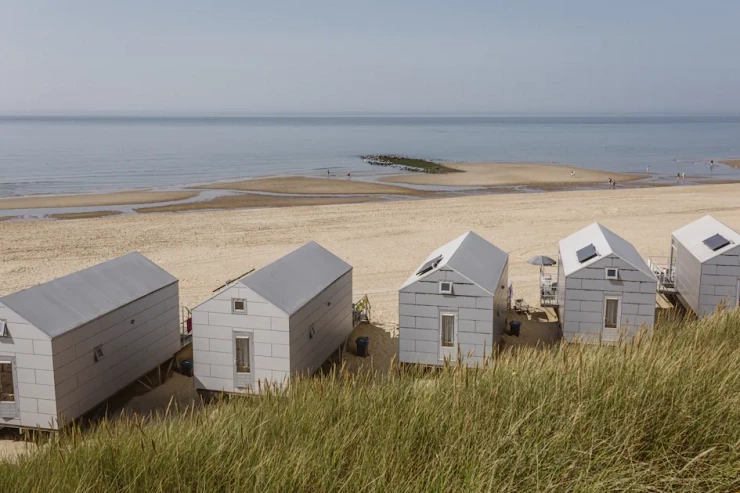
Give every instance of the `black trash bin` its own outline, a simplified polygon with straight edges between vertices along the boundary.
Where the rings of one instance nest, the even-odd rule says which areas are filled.
[[[522,322],[513,320],[509,322],[510,331],[510,335],[514,336],[519,337],[520,333],[521,323]]]
[[[367,357],[369,350],[369,337],[358,337],[356,340],[357,351],[357,355],[361,357]]]
[[[184,375],[190,377],[193,375],[193,360],[191,359],[185,359],[180,362],[180,372]]]

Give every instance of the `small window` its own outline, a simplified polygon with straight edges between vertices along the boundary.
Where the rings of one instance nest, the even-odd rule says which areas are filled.
[[[453,283],[448,281],[443,281],[439,283],[439,290],[440,294],[445,294],[449,295],[453,294]]]
[[[619,270],[620,269],[611,267],[612,268],[606,268],[606,279],[611,280],[618,280],[619,278]]]
[[[605,309],[604,326],[605,328],[614,329],[618,328],[619,318],[619,311],[620,298],[605,298]]]
[[[104,356],[102,345],[101,345],[94,347],[94,358],[95,362],[97,362],[103,358]]]
[[[309,327],[309,338],[311,339],[314,337],[315,333],[315,329],[314,324],[311,324]]]
[[[0,337],[8,337],[9,335],[7,324],[7,320],[0,320]]]
[[[233,299],[232,302],[232,308],[234,313],[246,313],[246,300],[242,299]]]
[[[250,373],[251,370],[250,365],[250,352],[249,337],[236,337],[236,373]]]
[[[14,385],[14,379],[12,363],[11,361],[0,361],[0,402],[15,402]]]
[[[452,314],[441,314],[441,347],[455,347],[455,316]]]

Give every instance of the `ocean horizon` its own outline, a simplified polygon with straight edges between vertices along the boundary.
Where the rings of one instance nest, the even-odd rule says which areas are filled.
[[[81,193],[148,188],[179,187],[201,183],[253,177],[295,175],[324,176],[327,170],[337,174],[351,171],[354,176],[368,179],[395,171],[365,163],[360,156],[368,154],[397,154],[448,162],[497,162],[554,163],[614,172],[643,173],[649,168],[654,180],[668,180],[678,172],[691,177],[723,180],[740,179],[740,170],[725,166],[709,167],[709,162],[740,157],[740,114],[681,114],[437,115],[339,114],[315,115],[97,115],[28,115],[0,116],[0,196]]]

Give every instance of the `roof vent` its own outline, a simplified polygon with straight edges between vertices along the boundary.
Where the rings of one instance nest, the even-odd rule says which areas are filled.
[[[440,263],[444,256],[440,255],[430,260],[423,265],[416,274],[418,276],[422,275],[430,271],[436,267]]]
[[[703,243],[709,248],[713,251],[716,251],[731,243],[730,241],[719,234],[715,234],[715,235],[711,237],[704,240]]]
[[[579,263],[583,263],[597,256],[598,254],[593,244],[589,244],[589,245],[581,249],[576,252]]]

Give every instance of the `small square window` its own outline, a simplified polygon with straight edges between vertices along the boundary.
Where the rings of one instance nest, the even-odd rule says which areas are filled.
[[[606,279],[611,280],[618,280],[619,278],[619,269],[617,268],[606,268]]]
[[[440,294],[446,294],[451,295],[453,292],[453,283],[448,281],[443,281],[439,283],[439,290]]]
[[[232,302],[232,308],[234,313],[246,313],[246,300],[242,299],[233,299]]]
[[[104,357],[103,348],[102,350],[102,345],[101,345],[94,347],[94,358],[95,362],[97,362]]]
[[[8,337],[9,335],[8,329],[7,326],[7,321],[3,320],[0,320],[0,337]]]

